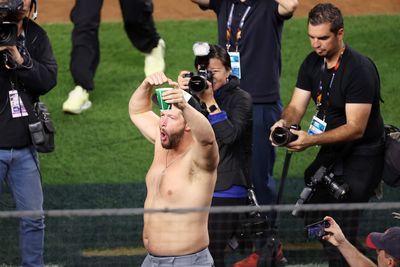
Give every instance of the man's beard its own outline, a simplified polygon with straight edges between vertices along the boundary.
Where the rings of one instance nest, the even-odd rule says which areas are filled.
[[[162,147],[166,149],[173,149],[177,147],[181,140],[183,136],[184,132],[185,131],[183,131],[168,135],[168,142],[166,143],[161,142]]]

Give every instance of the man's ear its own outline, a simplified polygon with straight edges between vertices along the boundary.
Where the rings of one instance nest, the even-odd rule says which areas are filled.
[[[389,255],[385,252],[385,261],[387,262],[387,266],[391,267],[395,267],[396,265],[396,263],[393,257]]]
[[[344,28],[340,28],[337,33],[337,35],[342,41],[344,38]]]
[[[185,132],[190,132],[191,130],[190,126],[187,124],[186,125],[184,129]]]

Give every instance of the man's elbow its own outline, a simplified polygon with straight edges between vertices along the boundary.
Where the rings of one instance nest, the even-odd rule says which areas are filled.
[[[351,134],[351,139],[354,140],[361,139],[364,135],[365,131],[365,127],[355,126],[354,128],[353,126],[352,136]]]
[[[364,136],[364,132],[366,131],[361,130],[359,131],[357,131],[354,136],[354,139],[360,139]]]
[[[131,118],[136,114],[137,114],[137,113],[134,108],[133,104],[130,102],[128,108],[128,112]]]
[[[287,8],[289,12],[294,13],[297,8],[299,4],[298,0],[292,0],[288,2],[288,4]]]
[[[131,102],[129,104],[128,111],[130,118],[133,124],[137,125],[137,121],[140,120],[140,116],[141,112],[140,113]]]
[[[138,116],[135,114],[133,114],[129,112],[129,116],[131,121],[134,125],[137,125]]]
[[[281,5],[284,10],[282,10],[281,15],[289,16],[293,14],[299,5],[298,0],[289,0],[284,3],[284,5]]]
[[[128,110],[129,114],[131,117],[145,112],[146,111],[148,110],[143,110],[138,108],[138,105],[136,105],[135,100],[134,98],[131,98],[128,105]]]
[[[191,0],[191,2],[197,4],[200,8],[204,10],[208,8],[209,6],[209,0]]]

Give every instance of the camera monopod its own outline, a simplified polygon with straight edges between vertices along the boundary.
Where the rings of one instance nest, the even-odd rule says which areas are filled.
[[[257,267],[273,266],[274,267],[283,266],[286,264],[286,260],[283,256],[281,259],[277,259],[277,254],[281,248],[280,246],[280,242],[277,237],[277,228],[276,223],[278,212],[274,209],[272,209],[271,214],[270,225],[269,229],[266,234],[266,242],[260,252],[260,257],[257,263]],[[276,203],[276,205],[280,205],[282,198],[285,184],[292,155],[292,151],[287,150],[286,151],[279,187]]]
[[[280,181],[279,189],[277,199],[277,205],[281,204],[281,202],[283,194],[285,184],[288,172],[291,159],[292,155],[292,152],[288,150],[286,150],[285,158],[282,170],[282,173]],[[273,222],[274,226],[276,222],[277,213],[278,212],[274,211],[274,217],[272,218]]]

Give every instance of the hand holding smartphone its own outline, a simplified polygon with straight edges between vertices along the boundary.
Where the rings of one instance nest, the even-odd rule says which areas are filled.
[[[331,227],[329,221],[325,220],[322,220],[305,226],[305,229],[307,234],[307,238],[310,239],[321,239],[324,235],[328,234],[325,232],[325,228]]]

